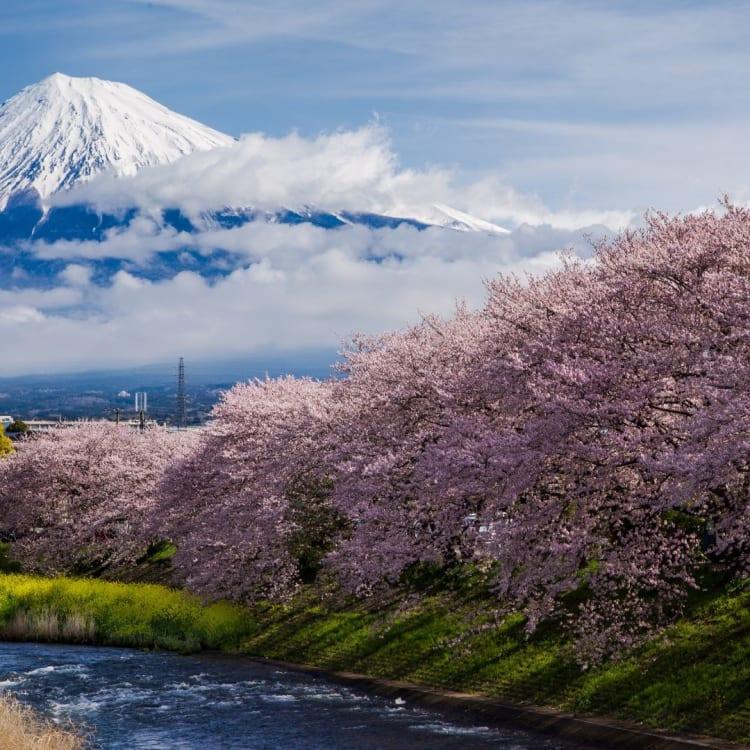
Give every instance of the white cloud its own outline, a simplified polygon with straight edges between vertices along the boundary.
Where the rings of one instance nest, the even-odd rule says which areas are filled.
[[[92,272],[91,267],[79,264],[68,264],[59,275],[61,280],[71,287],[87,287],[91,280]]]
[[[17,334],[21,330],[26,327],[26,324],[39,323],[43,322],[45,318],[43,313],[35,308],[26,306],[8,306],[10,307],[0,308],[0,327],[5,328],[10,328]]]
[[[68,308],[79,305],[82,300],[81,291],[67,287],[48,289],[25,288],[17,290],[10,290],[0,289],[0,309],[29,309],[33,308],[43,310]]]
[[[193,241],[189,235],[178,232],[171,228],[163,226],[161,222],[148,216],[138,216],[125,228],[115,228],[108,230],[103,240],[59,240],[52,242],[35,242],[31,246],[35,255],[42,259],[98,259],[106,257],[127,258],[137,262],[146,261],[156,253],[171,250],[183,245],[190,245]]]
[[[307,139],[295,133],[277,139],[257,133],[245,135],[234,147],[195,153],[171,164],[145,169],[132,178],[101,177],[52,199],[54,204],[90,203],[101,210],[112,212],[136,205],[149,212],[168,207],[178,207],[194,218],[209,209],[250,206],[263,211],[283,207],[298,209],[308,206],[331,211],[364,211],[419,218],[430,214],[433,203],[444,203],[487,220],[512,224],[546,224],[558,228],[570,229],[601,223],[617,229],[627,225],[634,215],[628,211],[552,211],[533,195],[519,193],[496,177],[486,177],[466,185],[452,170],[436,167],[419,170],[400,168],[386,130],[374,124],[357,130],[337,132]],[[153,246],[155,226],[145,217],[138,228],[148,241],[141,246]],[[90,252],[98,253],[94,242]]]
[[[181,355],[195,359],[241,355],[272,349],[298,350],[336,347],[354,331],[378,332],[417,321],[420,313],[450,314],[459,298],[478,306],[484,298],[483,280],[501,272],[541,272],[558,264],[557,249],[573,244],[583,253],[587,244],[578,233],[527,225],[504,237],[433,229],[421,232],[409,227],[375,230],[354,226],[332,232],[309,225],[287,226],[260,223],[195,237],[196,249],[215,247],[217,243],[246,258],[245,264],[214,283],[189,270],[162,281],[148,281],[124,270],[116,274],[108,286],[83,285],[84,272],[70,264],[64,273],[66,285],[52,290],[15,290],[0,294],[0,319],[4,347],[17,355],[0,363],[0,374],[138,365]]]

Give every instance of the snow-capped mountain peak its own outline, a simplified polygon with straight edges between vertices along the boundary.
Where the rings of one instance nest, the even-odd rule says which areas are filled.
[[[56,73],[26,88],[0,105],[0,214],[41,202],[41,217],[46,219],[51,202],[46,200],[54,194],[89,180],[104,172],[120,177],[134,177],[142,168],[173,162],[188,154],[233,145],[235,139],[167,108],[128,85],[95,78],[78,78]],[[435,203],[425,211],[387,212],[379,218],[365,211],[339,211],[337,206],[270,211],[273,220],[316,221],[332,226],[354,222],[380,226],[390,226],[401,221],[414,225],[439,226],[461,231],[503,234],[505,229],[446,205]],[[6,217],[16,235],[20,230],[15,219]],[[238,209],[243,218],[258,213]],[[39,228],[35,223],[29,231],[37,237]],[[249,196],[240,200],[242,206],[253,202]],[[230,213],[234,204],[226,203]],[[0,220],[0,245],[3,240]],[[125,200],[133,198],[125,192]]]
[[[56,73],[41,81],[25,88],[0,106],[0,211],[6,206],[9,198],[16,194],[34,191],[43,199],[58,191],[88,180],[101,172],[110,171],[118,175],[132,175],[144,167],[170,162],[192,152],[230,145],[234,139],[167,108],[128,85],[94,78],[78,78]]]

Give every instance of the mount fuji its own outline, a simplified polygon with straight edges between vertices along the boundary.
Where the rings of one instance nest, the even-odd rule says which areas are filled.
[[[0,288],[55,279],[67,263],[49,254],[42,258],[32,250],[35,245],[59,242],[102,242],[143,217],[140,207],[125,204],[107,213],[84,201],[58,200],[76,188],[108,176],[126,180],[149,169],[171,164],[198,152],[232,148],[236,139],[174,112],[126,84],[91,78],[74,78],[58,73],[26,88],[0,106]],[[156,219],[160,229],[187,236],[207,230],[230,229],[260,221],[279,224],[309,224],[331,230],[354,224],[376,229],[409,226],[420,231],[434,226],[453,231],[505,234],[508,230],[437,202],[413,217],[363,211],[318,209],[313,199],[306,206],[255,209],[247,205],[208,210],[188,216],[177,206],[163,208]],[[146,278],[163,278],[181,271],[185,265],[206,275],[223,273],[234,264],[219,247],[214,254],[182,248],[154,249],[151,264],[136,271]],[[95,280],[103,281],[128,265],[127,261],[103,253],[89,262]],[[153,212],[146,218],[154,222]]]
[[[234,139],[166,108],[128,85],[92,78],[74,78],[57,73],[25,89],[0,106],[0,209],[4,208],[14,195],[33,193],[43,200],[58,192],[106,172],[121,176],[134,175],[142,168],[171,162],[195,151],[231,145]]]

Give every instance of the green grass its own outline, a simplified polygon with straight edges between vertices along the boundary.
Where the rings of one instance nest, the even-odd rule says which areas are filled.
[[[173,543],[166,541],[160,541],[150,546],[144,558],[144,562],[157,563],[170,561],[174,556],[177,551],[177,547]]]
[[[361,602],[324,607],[308,593],[286,606],[264,606],[254,610],[254,628],[242,647],[247,653],[316,665],[332,670],[355,671],[371,675],[478,693],[582,713],[609,715],[666,729],[703,734],[750,742],[750,591],[746,588],[713,594],[694,605],[690,615],[653,642],[623,659],[586,672],[576,666],[572,645],[550,627],[529,640],[524,634],[522,618],[515,616],[496,623],[491,598],[477,590],[473,595],[463,590],[430,595],[405,608],[401,602],[374,610]]]
[[[286,605],[261,604],[248,611],[226,603],[206,606],[187,594],[155,585],[110,583],[96,580],[42,579],[20,575],[0,575],[0,632],[19,622],[27,637],[72,640],[90,640],[96,643],[189,651],[204,648],[219,648],[282,660],[460,690],[483,693],[513,701],[547,705],[582,713],[609,715],[667,729],[704,734],[750,742],[750,590],[747,586],[717,591],[694,602],[689,615],[656,640],[621,660],[584,673],[576,666],[571,645],[551,627],[528,640],[520,616],[495,620],[494,603],[480,582],[469,580],[437,592],[396,596],[388,605],[321,597],[320,592],[307,589]]]
[[[10,543],[4,543],[0,542],[0,573],[13,573],[20,572],[21,568],[20,564],[12,558],[11,547]]]

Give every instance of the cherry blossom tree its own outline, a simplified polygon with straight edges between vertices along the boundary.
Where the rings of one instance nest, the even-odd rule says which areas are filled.
[[[141,433],[128,427],[100,422],[83,422],[72,427],[55,429],[45,434],[27,438],[14,455],[0,463],[0,517],[4,535],[15,540],[13,553],[29,569],[47,573],[76,570],[100,569],[134,561],[155,539],[146,535],[145,530],[155,506],[156,489],[167,464],[190,451],[193,440],[189,433],[171,433],[159,428],[150,428]]]
[[[165,478],[162,500],[154,519],[154,532],[173,539],[178,549],[174,562],[180,578],[190,587],[206,595],[252,601],[262,596],[282,597],[294,590],[306,573],[310,573],[327,550],[340,524],[328,501],[330,484],[319,448],[332,417],[329,383],[289,377],[239,384],[227,392],[216,408],[195,452],[172,465]]]
[[[487,306],[477,315],[461,313],[451,322],[431,320],[409,331],[366,342],[348,355],[337,397],[348,403],[344,425],[334,425],[333,498],[355,518],[355,533],[330,557],[349,584],[368,590],[376,580],[392,581],[413,561],[465,559],[468,551],[494,565],[500,600],[527,612],[529,631],[545,618],[560,616],[580,638],[582,658],[595,659],[634,644],[679,614],[709,560],[745,573],[748,566],[748,320],[750,313],[750,213],[728,205],[725,213],[673,218],[655,214],[644,229],[598,245],[592,264],[567,260],[559,271],[524,283],[510,277],[490,281]]]
[[[461,307],[451,322],[432,317],[405,331],[373,338],[359,337],[344,354],[343,379],[334,385],[333,396],[339,405],[339,419],[332,423],[325,445],[333,481],[332,499],[337,508],[352,520],[353,533],[342,541],[329,559],[348,589],[361,592],[371,591],[381,583],[395,584],[404,570],[416,563],[450,564],[472,557],[474,530],[473,516],[482,502],[482,487],[463,485],[460,492],[445,481],[445,472],[434,455],[450,443],[457,450],[473,452],[469,435],[460,435],[463,425],[456,418],[457,405],[469,410],[474,394],[463,390],[466,373],[476,366],[476,359],[484,334],[484,318]]]
[[[487,353],[483,375],[488,403],[520,388],[523,396],[510,424],[495,431],[491,438],[506,464],[496,477],[498,491],[487,498],[486,521],[492,530],[487,550],[500,567],[499,592],[506,600],[526,605],[530,626],[558,611],[567,594],[586,588],[587,595],[572,624],[593,659],[631,645],[678,614],[709,555],[738,570],[747,569],[748,476],[748,361],[750,298],[750,213],[730,206],[722,217],[712,213],[673,219],[656,214],[643,231],[628,233],[599,247],[592,265],[573,264],[527,288],[503,279],[491,283],[486,313],[504,331],[499,345]],[[506,335],[509,321],[517,336]]]

